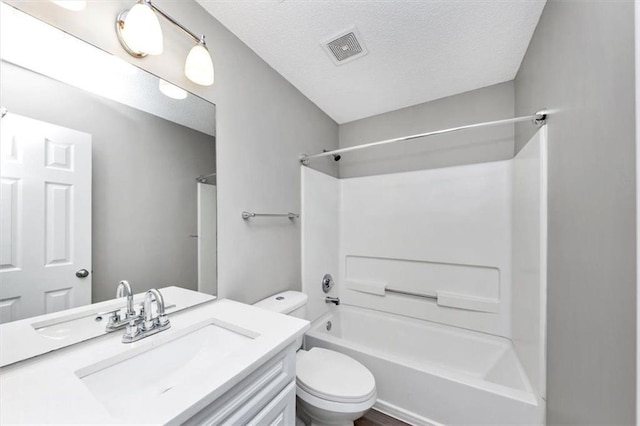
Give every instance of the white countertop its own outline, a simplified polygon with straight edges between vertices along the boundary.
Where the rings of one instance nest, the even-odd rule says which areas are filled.
[[[25,319],[0,325],[0,368],[4,366],[75,344],[106,334],[105,328],[108,321],[107,315],[99,322],[94,320],[97,313],[125,307],[126,299],[120,298],[35,317]],[[215,300],[214,296],[174,286],[160,289],[167,306],[176,305],[166,311],[170,317],[178,311]],[[73,332],[65,336],[45,333],[47,328],[52,329],[56,324],[69,323],[68,329],[76,327]],[[134,296],[134,303],[141,303],[146,293],[139,293]]]
[[[115,332],[5,367],[0,369],[0,424],[26,423],[127,424],[180,424],[214,401],[269,359],[292,343],[310,327],[307,321],[225,299],[184,310],[171,316],[171,328],[131,344],[122,344],[122,332]],[[79,371],[95,368],[96,363],[118,356],[126,357],[129,352],[141,353],[150,348],[156,348],[190,331],[197,325],[211,320],[249,331],[253,336],[250,342],[229,357],[185,373],[183,380],[169,391],[153,398],[152,402],[123,417],[114,416],[94,395],[79,377]],[[127,390],[140,385],[136,376],[122,383],[117,396],[122,404],[133,403],[127,399]],[[171,371],[157,371],[152,374],[169,374]]]

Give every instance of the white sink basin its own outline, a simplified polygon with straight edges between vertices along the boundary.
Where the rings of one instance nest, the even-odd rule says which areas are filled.
[[[163,342],[154,342],[144,345],[145,341],[141,340],[135,349],[76,371],[75,373],[98,401],[116,418],[125,418],[139,411],[161,395],[171,392],[175,386],[186,383],[190,380],[207,380],[197,374],[203,367],[222,362],[247,346],[259,335],[254,332],[239,328],[214,320],[191,327]]]
[[[80,317],[78,314],[61,317],[54,320],[42,321],[36,322],[31,324],[34,330],[40,335],[47,338],[57,340],[63,340],[73,338],[84,340],[103,333],[105,328],[106,321],[96,321],[96,315],[92,312],[82,313]]]

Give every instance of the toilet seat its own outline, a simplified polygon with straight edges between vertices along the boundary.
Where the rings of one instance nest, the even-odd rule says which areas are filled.
[[[361,405],[359,403],[368,403],[376,394],[375,380],[371,372],[359,362],[348,356],[328,349],[314,347],[302,356],[298,357],[296,368],[297,384],[300,396],[314,397],[327,402]]]

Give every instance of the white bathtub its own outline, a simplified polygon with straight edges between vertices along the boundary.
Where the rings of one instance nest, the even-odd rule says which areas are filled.
[[[322,347],[338,351],[353,357],[370,369],[375,376],[378,392],[377,409],[407,422],[418,425],[447,424],[492,424],[542,424],[544,417],[543,401],[535,396],[511,343],[508,339],[429,322],[351,306],[341,305],[315,322],[305,338],[305,348]],[[331,322],[331,329],[327,330],[327,322]]]

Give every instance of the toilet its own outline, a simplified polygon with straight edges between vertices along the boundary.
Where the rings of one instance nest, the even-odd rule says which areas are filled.
[[[300,338],[297,343],[299,349],[296,355],[296,374],[297,416],[308,425],[352,425],[354,420],[360,417],[374,405],[377,396],[374,376],[366,367],[351,357],[338,352],[322,348],[313,348],[308,351],[302,349],[303,338]],[[296,291],[285,291],[262,300],[253,306],[305,319],[307,295]]]

